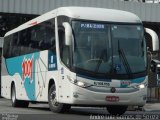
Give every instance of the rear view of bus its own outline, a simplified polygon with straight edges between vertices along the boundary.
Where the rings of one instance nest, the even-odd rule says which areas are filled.
[[[41,49],[37,48],[38,50],[27,55],[22,55],[23,61],[29,57],[29,59],[33,66],[33,70],[28,69],[27,76],[20,75],[17,82],[15,78],[9,82],[5,82],[8,73],[11,79],[12,77],[8,72],[2,79],[2,86],[8,85],[9,88],[15,88],[14,93],[12,90],[3,88],[2,96],[12,99],[13,104],[15,100],[24,101],[30,101],[49,102],[50,109],[54,112],[63,112],[69,110],[71,106],[75,105],[80,106],[103,106],[107,107],[108,112],[113,115],[122,114],[126,111],[128,106],[137,106],[142,107],[146,104],[148,78],[147,73],[146,43],[144,37],[144,29],[141,20],[135,15],[131,13],[123,11],[108,9],[82,7],[62,7],[64,8],[59,8],[43,15],[27,23],[29,25],[37,26],[45,22],[52,21],[48,26],[53,25],[49,32],[55,36],[54,51],[52,47],[48,48],[48,44],[45,49]],[[29,79],[34,78],[31,82],[35,83],[30,87],[20,87],[24,78],[25,77]],[[15,92],[22,89],[34,94],[33,95],[26,93],[17,93],[17,98]],[[12,81],[20,83],[17,89],[16,84],[12,85]],[[12,92],[7,95],[5,95],[5,92]],[[21,28],[27,24],[24,24],[18,28]],[[10,69],[15,69],[7,67],[8,71]],[[35,62],[32,58],[36,57]],[[41,69],[38,70],[39,65]],[[17,72],[13,73],[17,75]],[[42,84],[40,88],[38,86]],[[27,85],[33,84],[31,83]]]

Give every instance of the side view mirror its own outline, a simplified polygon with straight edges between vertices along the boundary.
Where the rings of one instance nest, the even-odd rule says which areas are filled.
[[[159,41],[158,36],[155,31],[152,30],[148,28],[145,28],[145,32],[149,34],[151,36],[152,40],[152,45],[153,51],[158,51],[159,49]]]
[[[71,45],[72,37],[72,29],[69,23],[68,22],[64,22],[63,25],[65,29],[65,45],[70,46]]]
[[[157,81],[157,85],[159,88],[160,84],[160,61],[158,60],[154,60],[154,58],[151,62],[151,66],[149,67],[151,67],[151,71],[155,74],[157,78],[156,83]]]
[[[157,72],[157,71],[160,67],[160,61],[158,60],[152,59],[150,66],[150,68],[153,73]]]

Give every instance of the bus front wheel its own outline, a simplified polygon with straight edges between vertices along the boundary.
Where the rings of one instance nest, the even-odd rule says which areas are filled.
[[[116,106],[107,106],[107,111],[112,115],[120,115],[124,114],[127,110],[128,106],[120,106],[116,105],[118,106],[114,105]]]
[[[59,103],[57,101],[56,91],[56,87],[54,83],[50,88],[49,90],[48,99],[50,110],[57,113],[61,113],[69,111],[69,110],[71,106],[67,104]]]
[[[29,103],[28,101],[17,100],[16,97],[16,91],[14,83],[11,88],[11,99],[12,107],[25,107],[23,108],[28,107]]]

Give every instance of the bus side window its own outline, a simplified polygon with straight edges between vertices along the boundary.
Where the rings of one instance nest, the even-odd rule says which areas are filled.
[[[69,47],[65,45],[65,34],[64,30],[60,30],[58,31],[59,39],[60,52],[60,56],[62,61],[65,65],[69,67],[70,66],[70,62],[69,57],[70,56],[69,53]]]
[[[64,21],[65,22],[69,22],[68,23],[70,22],[70,18],[66,16],[58,16],[57,18],[58,28],[58,32],[59,42],[60,56],[62,62],[68,67],[70,67],[71,60],[70,57],[71,59],[70,54],[70,47],[65,45],[65,30],[63,26]]]
[[[51,50],[55,55],[56,53],[55,38],[55,32],[54,27],[55,29],[54,23],[54,19],[52,20],[50,20],[40,24],[38,29],[37,32],[37,39],[39,43],[38,44],[39,49],[42,50]]]
[[[39,40],[39,48],[42,50],[51,50],[55,52],[55,38],[54,31],[55,33],[54,29],[53,29],[49,27],[45,27],[44,30],[39,32],[39,35],[41,32],[41,38]]]
[[[17,45],[18,37],[18,33],[14,33],[16,34],[13,34],[12,40],[10,42],[10,48],[9,53],[10,51],[10,57],[13,57],[18,56],[20,51],[18,49]]]
[[[11,51],[10,46],[10,42],[12,38],[13,35],[10,35],[4,38],[3,54],[4,58],[9,58],[10,56],[10,49]]]
[[[56,52],[56,46],[55,41],[55,37],[51,37],[50,41],[51,43],[50,42],[51,46],[50,50],[54,52],[55,54]]]
[[[29,48],[31,52],[36,52],[40,51],[39,44],[39,39],[37,38],[38,30],[36,30],[40,27],[37,26],[35,27],[33,27],[31,31],[30,29],[30,34],[31,36],[29,40],[28,38],[29,42]]]
[[[20,31],[19,34],[19,40],[17,44],[19,48],[20,52],[20,55],[23,55],[28,53],[28,49],[27,45],[28,47],[27,40],[28,42],[27,35],[27,30],[22,30],[24,31]]]

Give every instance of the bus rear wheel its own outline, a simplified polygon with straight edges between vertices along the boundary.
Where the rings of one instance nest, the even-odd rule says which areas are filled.
[[[114,105],[116,106],[107,106],[107,111],[112,115],[120,115],[124,114],[127,110],[128,106],[120,106],[116,105],[118,106]]]
[[[59,103],[57,101],[56,91],[56,87],[54,83],[50,88],[49,90],[48,99],[50,109],[52,112],[61,113],[66,112],[70,110],[71,106],[67,104]]]
[[[17,100],[16,97],[16,91],[14,83],[13,86],[11,88],[11,99],[12,107],[24,107],[22,108],[28,107],[29,103],[28,101]]]

